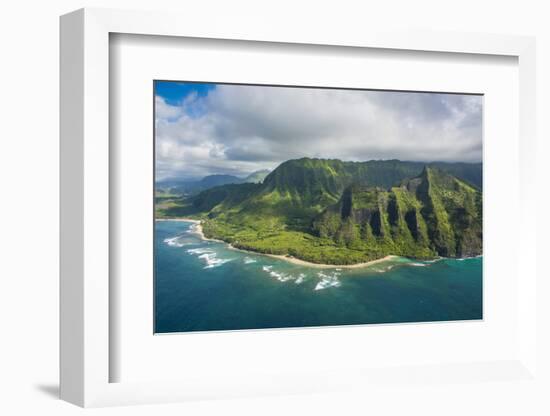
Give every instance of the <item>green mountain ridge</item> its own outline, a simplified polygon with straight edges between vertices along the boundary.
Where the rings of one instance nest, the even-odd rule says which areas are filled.
[[[471,256],[481,254],[482,246],[481,201],[481,192],[470,185],[436,168],[426,168],[420,176],[405,181],[400,185],[387,190],[356,185],[347,188],[338,202],[325,210],[314,221],[312,229],[320,238],[329,238],[346,247],[367,250],[377,250],[381,248],[394,254],[418,258],[427,258],[436,256],[453,257]]]
[[[372,260],[391,254],[420,258],[471,256],[481,254],[481,164],[456,164],[389,161],[347,162],[334,159],[304,159],[286,161],[266,176],[262,183],[254,183],[223,185],[206,190],[193,197],[176,200],[173,206],[157,209],[157,217],[192,216],[203,220],[203,228],[206,236],[227,241],[236,247],[271,254],[288,255],[316,263],[351,264]]]

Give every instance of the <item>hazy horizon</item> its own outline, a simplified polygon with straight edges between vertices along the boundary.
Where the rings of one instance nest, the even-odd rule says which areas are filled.
[[[211,176],[234,176],[243,179],[255,173],[263,171],[267,171],[271,172],[277,168],[280,164],[285,162],[289,160],[299,160],[297,159],[289,159],[280,163],[272,169],[267,168],[245,173],[241,175],[228,174],[222,172],[218,173],[214,172],[207,175],[191,177],[192,176],[177,176],[160,178],[156,178],[155,182],[159,183],[169,181],[198,181],[206,177]],[[425,163],[425,164],[444,163],[453,163],[476,164],[482,164],[482,161],[476,162],[449,162],[437,160],[427,161],[414,161],[394,159],[372,159],[370,160],[348,160],[343,162],[362,163],[376,161],[387,161],[396,160],[402,162]],[[327,158],[309,158],[312,159],[329,159]]]

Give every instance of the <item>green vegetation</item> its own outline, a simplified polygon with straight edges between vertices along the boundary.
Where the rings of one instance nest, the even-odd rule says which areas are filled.
[[[424,259],[440,256],[460,257],[480,254],[482,249],[482,195],[480,189],[471,183],[481,165],[455,164],[423,164],[395,161],[345,162],[338,160],[306,159],[285,161],[260,183],[231,184],[211,188],[191,197],[157,197],[156,216],[161,217],[191,217],[203,220],[203,229],[206,236],[226,241],[239,248],[270,254],[287,255],[315,263],[352,264],[373,260],[391,254]],[[457,171],[471,180],[452,176]]]

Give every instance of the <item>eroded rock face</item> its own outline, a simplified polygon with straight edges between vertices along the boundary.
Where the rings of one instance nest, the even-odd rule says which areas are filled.
[[[471,256],[481,254],[482,250],[482,196],[479,190],[455,177],[438,169],[426,167],[418,177],[403,181],[402,185],[385,190],[355,185],[346,188],[339,201],[322,212],[313,222],[313,231],[320,236],[353,245],[358,239],[387,247],[394,250],[394,254],[418,257],[433,255],[449,257]],[[352,228],[357,228],[358,232],[352,232]]]

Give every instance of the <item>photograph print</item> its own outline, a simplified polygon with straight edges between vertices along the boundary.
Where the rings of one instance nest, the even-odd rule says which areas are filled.
[[[483,193],[482,169],[483,95],[444,93],[166,81],[154,81],[155,216],[154,277],[154,333],[166,333],[475,320],[483,319],[482,287]]]

